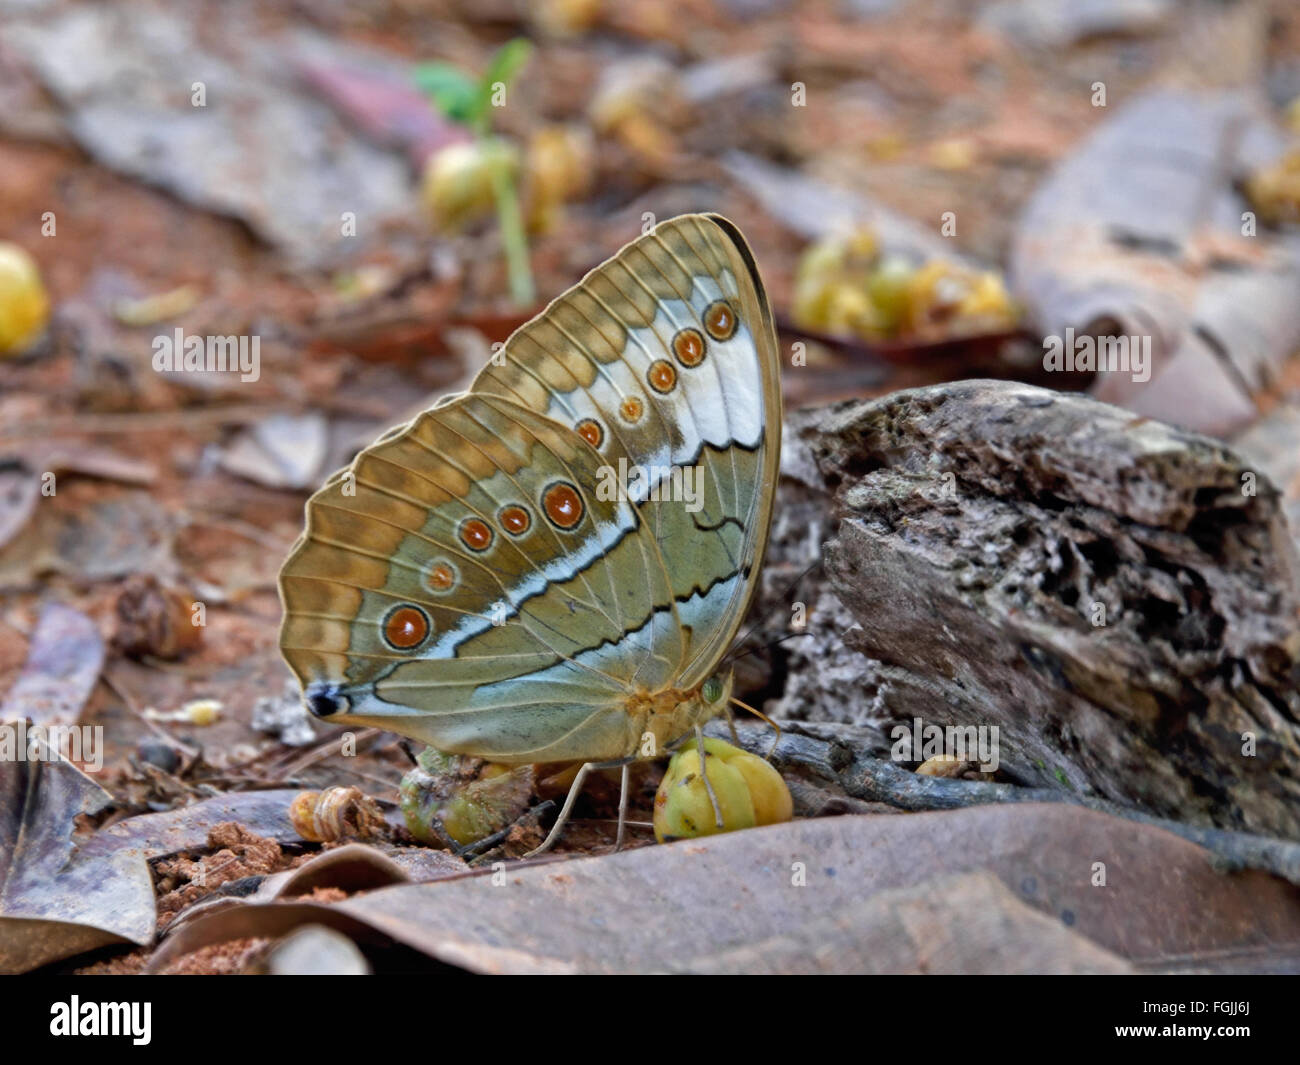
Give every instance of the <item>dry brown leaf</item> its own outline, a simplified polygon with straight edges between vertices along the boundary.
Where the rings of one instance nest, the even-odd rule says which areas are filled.
[[[300,841],[300,837],[290,822],[289,805],[299,793],[298,788],[230,793],[184,807],[159,813],[139,815],[116,823],[100,831],[84,848],[89,852],[103,854],[132,849],[147,860],[205,847],[210,829],[225,822],[237,822],[257,835],[283,843]]]
[[[325,851],[294,869],[264,876],[251,894],[209,896],[186,908],[167,928],[168,943],[180,935],[184,926],[216,913],[248,905],[308,896],[320,889],[333,888],[349,893],[402,883],[425,882],[468,872],[465,860],[445,852],[422,847],[388,848],[386,852],[369,845],[353,843]],[[218,922],[205,923],[204,944],[224,941]]]
[[[182,913],[169,928],[166,941],[150,962],[149,971],[158,972],[180,956],[203,947],[253,935],[267,936],[285,933],[312,917],[307,907],[321,904],[312,902],[268,907],[264,904],[307,896],[327,887],[352,892],[399,884],[432,881],[468,872],[465,860],[447,853],[426,848],[392,848],[388,853],[364,844],[354,843],[326,851],[295,869],[266,876],[253,894],[244,897],[224,896],[205,898]],[[324,907],[331,916],[328,926],[355,933],[361,928],[363,939],[377,938],[362,925],[337,921],[337,913]]]
[[[95,813],[111,802],[111,796],[75,767],[61,759],[52,761],[20,759],[0,762],[0,972],[24,971],[122,939],[145,945],[153,939],[155,919],[154,891],[145,859],[131,850],[94,854],[76,850],[74,828],[76,816]]]
[[[1130,964],[1059,922],[1025,904],[992,873],[981,871],[924,881],[918,885],[882,891],[809,922],[797,934],[776,936],[753,945],[743,945],[697,961],[695,971],[710,973],[763,972],[800,975],[840,971],[840,937],[846,935],[858,945],[859,972],[875,974],[971,973],[1024,974],[1132,973]],[[809,941],[824,944],[818,954],[807,953]]]
[[[998,924],[1032,938],[1035,925],[1006,900],[996,901],[1001,914],[970,936],[952,926],[971,919],[961,899],[996,896],[987,885],[935,888],[934,879],[987,870],[1018,900],[1046,918],[1036,926],[1084,936],[1098,949],[1091,954],[1068,937],[1060,937],[1061,954],[1040,953],[1029,964],[1036,971],[1107,967],[1110,953],[1141,967],[1239,970],[1294,965],[1300,957],[1300,890],[1262,872],[1219,873],[1204,850],[1162,830],[1065,805],[1029,804],[908,815],[854,816],[802,821],[613,855],[527,865],[437,883],[393,886],[327,906],[303,906],[295,921],[285,905],[243,907],[194,923],[158,953],[156,967],[211,941],[283,932],[298,921],[322,921],[322,912],[350,935],[359,923],[451,965],[481,972],[782,972],[795,955],[827,972],[895,972],[942,964],[941,953],[957,950],[964,971],[1008,971],[1012,964],[998,940]],[[862,900],[882,892],[893,893],[866,907]]]
[[[38,477],[28,468],[18,460],[8,459],[0,468],[0,547],[4,546],[25,526],[33,511],[39,495],[40,482]]]
[[[104,643],[94,623],[80,611],[52,601],[44,607],[32,638],[26,663],[0,710],[0,720],[13,722],[28,719],[36,726],[74,725],[97,681],[105,659]]]

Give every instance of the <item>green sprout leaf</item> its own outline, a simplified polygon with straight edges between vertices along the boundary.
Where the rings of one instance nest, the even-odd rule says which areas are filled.
[[[439,61],[426,62],[415,69],[414,78],[417,87],[430,98],[440,112],[455,122],[473,129],[479,135],[487,134],[489,128],[493,92],[496,85],[508,86],[531,57],[534,46],[525,38],[515,38],[501,46],[493,55],[482,77],[475,79],[454,65]]]
[[[490,137],[493,96],[497,86],[507,87],[531,57],[534,47],[526,38],[514,38],[503,45],[494,53],[481,79],[475,80],[453,65],[434,61],[416,67],[414,78],[417,86],[445,116],[471,130],[481,145]],[[505,253],[512,298],[518,306],[529,306],[535,299],[535,289],[529,260],[527,239],[519,203],[519,194],[512,176],[499,168],[494,168],[490,176]]]
[[[416,86],[431,99],[435,107],[448,118],[463,125],[472,125],[477,121],[481,95],[478,83],[452,64],[434,61],[422,64],[415,69],[414,78]]]
[[[534,49],[531,42],[523,38],[514,38],[501,46],[494,54],[479,84],[477,106],[473,122],[480,132],[486,132],[489,122],[493,91],[497,84],[508,87],[530,58]]]

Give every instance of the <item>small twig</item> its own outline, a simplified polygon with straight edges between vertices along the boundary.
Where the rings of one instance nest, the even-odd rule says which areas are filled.
[[[184,755],[191,763],[200,756],[200,749],[179,739],[173,734],[158,723],[145,716],[140,705],[126,685],[107,668],[101,674],[100,679],[123,703],[131,714],[144,726]]]
[[[536,824],[540,822],[541,817],[557,805],[555,801],[548,799],[531,808],[509,825],[499,831],[456,851],[459,856],[467,859],[470,866],[478,865],[501,843],[505,841],[509,834],[516,826],[530,822]]]
[[[296,776],[311,765],[342,753],[342,736],[335,734],[328,734],[313,742],[305,751],[298,749],[286,760],[278,765],[269,766],[266,770],[267,780],[282,780],[290,776]],[[357,753],[367,750],[383,732],[376,728],[362,728],[354,733],[355,749]]]

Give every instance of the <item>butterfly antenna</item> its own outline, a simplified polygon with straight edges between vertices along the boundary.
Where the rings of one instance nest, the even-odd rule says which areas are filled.
[[[783,603],[798,586],[811,572],[822,564],[822,560],[820,556],[795,577],[783,590],[778,598]],[[740,654],[742,648],[759,626],[771,616],[770,611],[769,614],[761,617],[753,623],[736,644],[736,648],[726,656],[721,664],[731,661]],[[772,646],[782,641],[778,640],[770,644],[752,648],[743,653],[751,654],[766,647]],[[793,636],[804,635],[804,633],[795,633],[781,639]]]
[[[757,644],[743,650],[739,648],[729,654],[720,665],[724,665],[728,663],[737,661],[761,651],[769,649],[787,641],[797,638],[811,636],[810,632],[803,631],[799,632],[788,633],[780,637],[775,638],[764,644]]]
[[[774,720],[755,708],[734,697],[730,697],[729,701],[741,708],[750,712],[771,726],[775,732],[774,739],[766,757],[770,760],[780,740],[782,733],[780,726]]]

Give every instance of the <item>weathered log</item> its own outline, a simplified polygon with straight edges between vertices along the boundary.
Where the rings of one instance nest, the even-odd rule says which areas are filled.
[[[843,621],[811,614],[809,646],[791,652],[792,676],[778,712],[797,717],[825,716],[875,729],[884,747],[892,724],[998,727],[1000,770],[1015,784],[1103,798],[1174,820],[1300,839],[1300,570],[1275,487],[1225,446],[1083,397],[1006,383],[971,380],[792,416],[785,470],[798,493],[833,491],[840,525],[825,549],[825,579],[851,619],[842,643],[874,661],[839,685],[796,679],[852,658],[828,636]],[[777,525],[776,558],[790,550]],[[799,683],[815,705],[798,706]]]
[[[825,816],[853,812],[876,812],[883,807],[912,812],[956,809],[994,803],[1067,803],[1169,831],[1212,852],[1217,867],[1226,872],[1247,868],[1265,870],[1300,885],[1300,844],[1261,835],[1188,824],[1151,815],[1106,800],[1057,789],[1040,789],[987,781],[924,776],[889,761],[866,754],[854,727],[831,723],[780,722],[784,731],[774,748],[764,731],[750,727],[739,731],[740,746],[762,756],[783,771],[799,810],[799,795],[820,792],[822,807],[806,811],[807,816]],[[722,739],[729,735],[725,726],[713,721],[705,731]],[[833,805],[823,796],[843,792],[839,805]]]
[[[1283,493],[1283,506],[1293,539],[1300,549],[1300,402],[1291,402],[1279,405],[1233,440],[1233,448],[1255,468],[1263,472]]]

